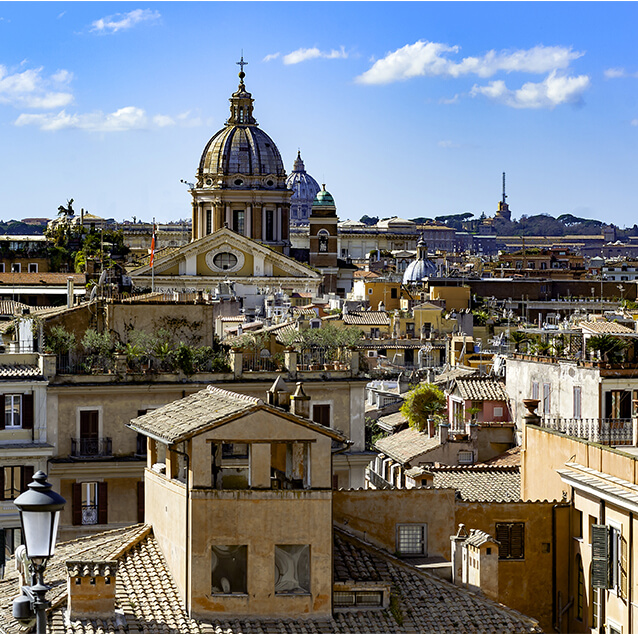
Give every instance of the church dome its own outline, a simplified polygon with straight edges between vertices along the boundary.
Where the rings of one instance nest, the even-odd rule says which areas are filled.
[[[324,217],[332,216],[336,216],[336,205],[333,197],[325,188],[325,183],[317,194],[312,205],[312,215]]]
[[[286,175],[284,165],[278,149],[274,142],[258,125],[253,116],[253,96],[245,89],[243,71],[239,73],[240,83],[237,91],[233,93],[230,99],[230,107],[231,115],[223,127],[207,143],[202,154],[197,172],[198,187],[229,188],[229,189],[286,188]]]
[[[404,273],[402,282],[405,284],[417,283],[427,278],[434,277],[438,274],[436,266],[427,256],[427,246],[422,236],[417,243],[417,259],[409,264]]]
[[[292,224],[308,222],[310,211],[315,197],[320,190],[320,187],[314,178],[307,173],[299,151],[292,170],[286,181],[289,189],[293,191],[291,199],[290,217]]]

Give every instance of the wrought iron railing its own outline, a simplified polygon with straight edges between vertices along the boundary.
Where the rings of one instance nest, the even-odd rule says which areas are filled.
[[[98,505],[94,504],[84,504],[82,507],[82,525],[91,525],[98,524]]]
[[[273,372],[281,369],[280,364],[271,356],[264,356],[259,352],[243,352],[242,357],[243,371],[249,371],[253,372],[260,371]]]
[[[112,439],[107,437],[102,438],[71,438],[71,455],[74,457],[108,457],[112,456]]]
[[[634,441],[633,436],[633,425],[631,419],[589,418],[543,418],[540,423],[541,427],[558,431],[570,436],[606,445],[632,445]]]
[[[341,369],[349,369],[351,361],[351,351],[343,348],[333,348],[314,347],[303,349],[298,352],[297,359],[298,370],[307,371],[330,369],[334,370]]]
[[[57,356],[57,363],[56,370],[58,374],[82,375],[85,374],[99,374],[113,372],[115,369],[115,358],[111,355],[76,355],[62,354]]]

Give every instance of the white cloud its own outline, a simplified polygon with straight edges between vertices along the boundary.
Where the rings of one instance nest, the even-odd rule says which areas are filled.
[[[120,13],[104,17],[92,22],[90,31],[102,34],[112,34],[122,30],[127,30],[143,22],[151,22],[161,19],[161,13],[148,9],[138,9],[125,13]]]
[[[533,109],[546,108],[550,109],[563,104],[578,104],[582,102],[582,98],[584,93],[590,85],[590,80],[587,75],[573,76],[563,76],[554,71],[544,80],[538,83],[527,82],[518,90],[509,90],[504,81],[498,80],[491,82],[486,86],[475,85],[470,92],[472,96],[481,95],[514,108],[529,108]]]
[[[637,127],[638,125],[638,119],[633,119],[630,123],[631,126]]]
[[[73,95],[67,91],[59,90],[68,84],[72,78],[72,73],[65,70],[60,70],[48,78],[42,76],[42,68],[30,69],[11,74],[5,66],[0,65],[0,103],[25,108],[47,109],[63,107],[73,102]]]
[[[268,62],[278,58],[280,55],[279,51],[275,53],[269,54],[264,57],[262,61],[264,62]]]
[[[566,47],[540,45],[526,50],[504,51],[499,52],[492,50],[479,57],[466,57],[457,62],[450,56],[459,52],[461,47],[420,40],[389,53],[383,58],[374,62],[371,68],[355,79],[362,84],[385,84],[408,79],[419,76],[442,76],[455,77],[472,74],[482,77],[490,77],[499,72],[524,72],[538,74],[567,68],[572,61],[584,55]]]
[[[624,68],[611,68],[604,71],[604,75],[606,79],[628,78],[638,78],[638,72],[631,73],[627,72]]]
[[[457,149],[462,147],[461,144],[454,142],[450,140],[442,140],[437,143],[438,147],[449,149]]]
[[[451,105],[459,102],[461,96],[460,94],[456,94],[452,97],[448,98],[443,98],[439,99],[439,103],[443,104],[444,105]]]
[[[344,59],[348,57],[348,55],[343,46],[339,50],[333,49],[329,51],[322,51],[315,47],[313,48],[300,48],[284,56],[283,59],[284,64],[289,65],[295,64],[312,59],[320,58],[329,59]]]
[[[128,106],[111,113],[96,112],[83,114],[70,114],[63,110],[57,113],[27,114],[21,114],[14,123],[17,126],[33,126],[46,131],[55,131],[69,129],[76,129],[91,132],[119,132],[140,129],[156,129],[176,125],[178,121],[180,126],[187,127],[201,124],[200,120],[190,118],[189,113],[183,113],[175,118],[159,114],[149,117],[144,110],[133,106]]]

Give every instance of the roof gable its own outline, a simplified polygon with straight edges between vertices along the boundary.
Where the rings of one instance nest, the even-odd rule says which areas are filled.
[[[282,420],[282,418],[312,430],[317,434],[325,435],[343,442],[346,438],[339,432],[266,404],[260,399],[229,391],[210,385],[205,389],[189,396],[175,401],[132,420],[128,425],[132,429],[168,444],[173,444],[214,429],[238,418],[244,417],[259,410],[264,410]],[[264,438],[264,431],[260,434]]]
[[[171,250],[164,256],[161,252],[156,253],[154,267],[156,275],[162,275],[163,271],[173,270],[186,258],[203,256],[214,249],[226,246],[251,257],[258,256],[285,275],[320,279],[321,275],[308,266],[269,248],[254,240],[237,233],[227,228],[222,228],[213,233],[198,239],[184,246]],[[151,275],[151,268],[148,263],[130,272],[133,277]],[[233,278],[233,273],[222,272],[218,273],[209,273],[206,275]]]

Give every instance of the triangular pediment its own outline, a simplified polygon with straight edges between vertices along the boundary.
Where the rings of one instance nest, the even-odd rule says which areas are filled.
[[[223,228],[215,232],[179,248],[170,250],[166,255],[157,254],[154,264],[154,275],[159,276],[166,276],[187,274],[210,277],[221,277],[225,278],[263,276],[264,266],[268,271],[268,277],[290,277],[320,280],[321,275],[309,267],[256,241],[241,235],[227,228]],[[215,256],[219,253],[229,253],[232,261],[235,265],[226,270],[215,265]],[[151,275],[151,266],[147,264],[131,272],[131,277],[145,277]],[[180,272],[180,266],[188,260],[193,263],[188,273]]]

